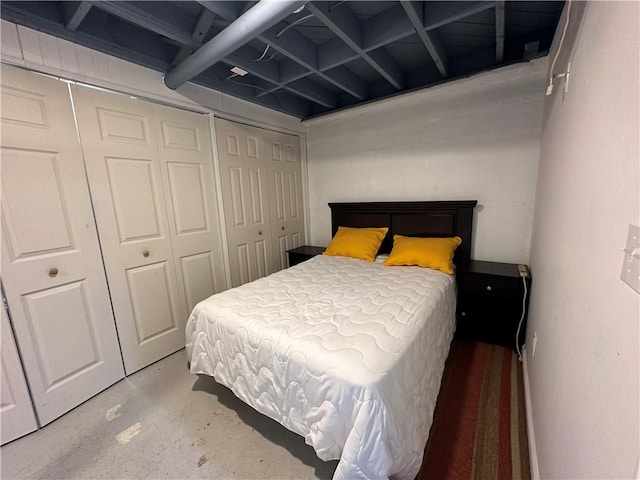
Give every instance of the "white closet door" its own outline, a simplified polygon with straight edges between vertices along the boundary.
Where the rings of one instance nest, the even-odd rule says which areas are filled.
[[[158,141],[158,149],[168,206],[172,244],[180,288],[184,290],[188,311],[192,310],[196,303],[226,288],[220,229],[214,185],[211,137],[208,116],[155,105],[153,108]]]
[[[274,272],[267,179],[267,158],[265,142],[260,129],[216,118],[215,125],[219,159],[232,285],[237,286],[265,276]]]
[[[37,422],[20,361],[18,352],[8,318],[3,307],[2,311],[1,344],[0,358],[1,368],[0,403],[0,439],[2,445],[29,433],[37,429]]]
[[[267,143],[268,161],[269,194],[271,221],[273,236],[273,249],[274,267],[276,271],[288,267],[287,250],[301,246],[304,242],[303,198],[302,191],[300,150],[299,140],[296,136],[264,130],[263,134]]]
[[[157,148],[152,104],[146,102],[74,85],[73,94],[82,145],[111,295],[126,372],[130,374],[159,359],[184,347],[184,325],[187,315],[186,301],[179,288],[171,246],[166,204]]]
[[[208,117],[74,85],[73,91],[79,127],[115,314],[127,375],[184,347],[186,320],[194,304],[225,287],[215,202]]]
[[[44,425],[122,378],[124,374],[100,253],[83,163],[66,83],[4,66],[2,70],[2,276],[17,338],[40,424]]]

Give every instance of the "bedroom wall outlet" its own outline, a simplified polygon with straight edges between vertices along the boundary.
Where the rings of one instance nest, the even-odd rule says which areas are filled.
[[[626,247],[623,249],[624,253],[624,258],[622,268],[621,279],[637,292],[640,293],[640,226],[636,225],[629,225]]]

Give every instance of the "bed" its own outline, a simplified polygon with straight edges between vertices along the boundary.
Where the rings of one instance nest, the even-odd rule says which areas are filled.
[[[191,373],[209,375],[232,390],[238,398],[306,439],[322,460],[339,460],[333,479],[371,479],[384,478],[413,479],[420,469],[444,367],[455,328],[455,277],[430,268],[383,266],[384,255],[391,250],[393,235],[436,237],[460,236],[463,241],[456,251],[455,266],[463,269],[470,261],[474,201],[449,202],[379,202],[330,204],[333,234],[340,227],[390,227],[374,263],[351,258],[320,255],[288,269],[213,296],[196,305],[186,325],[187,351]]]

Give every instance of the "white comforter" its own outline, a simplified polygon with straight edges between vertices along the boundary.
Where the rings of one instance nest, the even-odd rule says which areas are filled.
[[[342,257],[318,256],[294,267],[208,298],[194,308],[186,327],[187,351],[192,374],[209,374],[233,391],[240,399],[303,437],[323,460],[340,459],[333,479],[384,478],[413,479],[420,468],[447,355],[455,326],[455,283],[453,277],[431,269],[415,267],[384,267],[380,261],[373,263]]]

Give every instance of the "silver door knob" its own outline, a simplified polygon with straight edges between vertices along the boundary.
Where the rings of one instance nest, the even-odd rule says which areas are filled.
[[[57,276],[58,272],[58,269],[56,268],[51,268],[48,273],[49,277],[53,278]]]
[[[491,291],[492,289],[492,288],[490,285],[486,287],[486,290]]]

